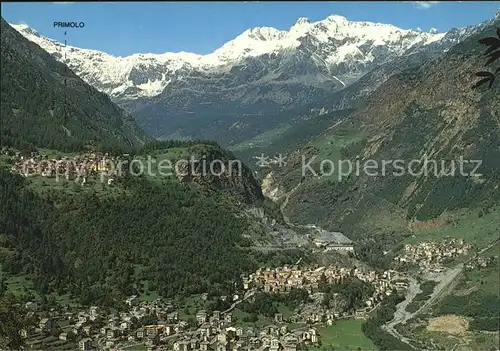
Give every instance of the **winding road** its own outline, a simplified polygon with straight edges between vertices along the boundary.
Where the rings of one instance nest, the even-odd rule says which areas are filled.
[[[246,301],[249,298],[255,294],[256,290],[254,289],[247,291],[242,299],[235,302],[226,310],[221,312],[221,314],[225,314],[233,310],[236,306],[242,302]]]
[[[296,186],[287,193],[283,202],[280,207],[280,210],[282,214],[284,220],[286,224],[292,227],[294,227],[297,225],[293,223],[292,223],[289,218],[285,215],[285,209],[288,204],[290,196],[303,184],[300,181]]]

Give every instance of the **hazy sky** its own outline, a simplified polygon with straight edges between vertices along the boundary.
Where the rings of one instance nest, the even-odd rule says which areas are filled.
[[[415,29],[419,27],[427,32],[432,26],[441,32],[456,27],[479,23],[494,16],[495,12],[500,10],[500,2],[318,2],[303,2],[120,2],[42,3],[1,3],[2,16],[8,23],[24,23],[38,30],[41,34],[64,42],[64,29],[53,27],[53,21],[83,21],[86,26],[82,29],[68,29],[66,37],[68,45],[104,51],[114,55],[123,56],[139,52],[144,53],[151,52],[156,53],[185,51],[203,54],[211,52],[249,28],[260,26],[269,26],[284,30],[289,29],[299,17],[307,17],[312,21],[321,20],[332,14],[342,15],[350,20],[389,23],[405,29]]]

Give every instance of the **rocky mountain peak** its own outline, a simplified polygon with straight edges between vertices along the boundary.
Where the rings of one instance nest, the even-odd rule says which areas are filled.
[[[346,17],[339,15],[334,15],[332,14],[326,18],[327,21],[332,22],[343,23],[347,23],[348,21]]]
[[[299,17],[301,18],[297,18],[299,19],[297,20],[295,25],[300,25],[309,24],[310,22],[310,20],[306,17]]]
[[[85,81],[107,94],[116,102],[130,111],[140,114],[137,118],[145,121],[144,128],[156,136],[164,135],[163,129],[173,133],[186,127],[192,120],[206,115],[217,116],[217,121],[212,121],[214,127],[221,131],[219,117],[229,124],[230,117],[225,119],[219,116],[232,114],[237,121],[240,115],[257,116],[280,113],[301,105],[314,103],[339,90],[347,88],[371,70],[415,53],[436,54],[442,53],[471,33],[474,29],[460,30],[451,34],[402,29],[390,24],[354,21],[338,15],[332,15],[323,20],[312,22],[305,18],[299,18],[289,30],[281,30],[270,27],[260,27],[249,29],[210,54],[202,55],[191,53],[137,54],[124,57],[117,57],[98,51],[65,46],[53,40],[34,33],[26,26],[13,25],[23,35],[40,46],[61,62],[66,55],[68,66]],[[193,136],[192,132],[183,130],[180,134]],[[242,128],[252,123],[249,118]],[[384,80],[374,82],[377,87]]]
[[[41,35],[26,25],[13,25],[13,27],[28,39],[36,43],[60,60],[66,55],[69,67],[89,83],[118,101],[157,96],[169,85],[188,77],[206,74],[219,74],[235,66],[254,64],[246,61],[253,59],[258,66],[262,63],[269,68],[275,64],[267,61],[272,57],[278,58],[287,53],[292,53],[297,57],[293,61],[296,68],[285,69],[288,61],[279,61],[280,71],[312,73],[310,68],[296,66],[297,61],[312,67],[322,73],[330,71],[336,78],[349,81],[352,74],[350,67],[360,67],[363,71],[371,64],[385,61],[395,55],[401,55],[410,47],[418,47],[440,39],[443,34],[420,33],[403,30],[393,26],[377,23],[348,21],[344,16],[332,15],[322,21],[312,22],[303,16],[287,31],[269,27],[259,27],[247,30],[209,55],[201,55],[190,53],[136,54],[125,57],[117,57],[98,51],[68,47]],[[382,51],[379,46],[385,47]]]

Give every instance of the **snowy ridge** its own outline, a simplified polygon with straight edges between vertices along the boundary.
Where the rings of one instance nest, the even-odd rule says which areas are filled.
[[[395,57],[403,55],[440,41],[447,33],[426,32],[400,29],[392,25],[377,23],[348,21],[345,17],[333,15],[321,21],[311,23],[307,18],[300,18],[287,32],[269,27],[261,27],[247,30],[212,53],[205,55],[200,55],[192,53],[136,54],[125,57],[116,57],[99,51],[66,46],[42,35],[25,25],[11,25],[26,38],[35,43],[67,65],[88,83],[118,100],[131,100],[142,97],[153,97],[159,94],[169,85],[186,77],[227,72],[234,66],[248,65],[249,60],[257,60],[266,66],[266,60],[276,59],[278,55],[295,55],[300,62],[308,62],[311,67],[306,69],[308,76],[313,68],[330,80],[342,82],[343,86],[350,83],[373,64],[383,63]],[[286,71],[286,67],[280,67],[280,71]]]

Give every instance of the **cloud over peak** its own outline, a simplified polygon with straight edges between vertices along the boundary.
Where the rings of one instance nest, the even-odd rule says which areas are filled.
[[[412,4],[418,9],[426,10],[439,3],[439,1],[413,1]]]

